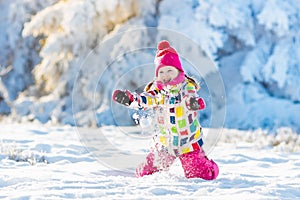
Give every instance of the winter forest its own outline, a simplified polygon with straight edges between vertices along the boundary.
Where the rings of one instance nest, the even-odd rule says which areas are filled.
[[[1,130],[13,132],[14,128],[5,128],[5,124],[36,124],[50,126],[80,127],[97,129],[102,127],[135,126],[134,112],[113,103],[110,98],[114,89],[127,89],[137,92],[153,79],[155,67],[153,62],[157,43],[166,38],[178,51],[186,72],[200,82],[199,95],[204,98],[207,106],[200,114],[201,125],[205,128],[223,128],[229,130],[252,132],[246,139],[261,136],[252,136],[258,132],[273,141],[279,131],[283,129],[293,133],[293,144],[300,145],[300,0],[230,0],[109,0],[0,0],[0,116]],[[270,196],[279,194],[282,200],[288,193],[292,199],[298,197],[299,193],[287,189],[283,192],[270,192]],[[4,153],[5,145],[2,142],[0,159],[5,158]],[[43,151],[49,147],[49,152],[53,153],[49,145],[39,144]],[[233,188],[243,181],[233,178]],[[155,191],[161,194],[170,194],[163,188]],[[9,184],[1,183],[5,178],[1,177],[0,187],[9,187]],[[48,159],[53,162],[59,158],[48,155]],[[132,193],[125,198],[132,199],[137,195]],[[256,196],[251,199],[259,199],[267,196]],[[113,178],[107,179],[123,185]],[[154,176],[148,183],[157,181]],[[65,194],[69,198],[79,197]],[[226,140],[235,141],[233,136]],[[124,178],[126,183],[134,183]],[[281,158],[274,158],[278,163]],[[217,184],[222,190],[222,183]],[[247,186],[256,185],[249,182]],[[225,175],[221,181],[227,180]],[[211,188],[211,184],[203,188]],[[0,139],[6,141],[5,136]],[[40,151],[40,147],[33,150]],[[119,194],[113,190],[112,194]]]
[[[45,0],[41,1],[1,1],[2,14],[0,23],[1,29],[0,35],[1,49],[0,61],[1,65],[0,105],[1,119],[16,122],[37,120],[43,123],[75,124],[92,126],[104,124],[116,124],[110,113],[109,94],[114,87],[129,88],[136,88],[152,80],[153,59],[157,41],[168,38],[179,50],[181,44],[172,41],[172,35],[176,34],[191,40],[204,51],[213,62],[220,74],[225,88],[225,97],[218,109],[226,109],[224,126],[229,128],[246,129],[290,127],[299,132],[300,116],[300,81],[299,16],[300,5],[298,1],[262,1],[256,0],[242,1],[198,1],[194,0],[178,1],[159,1],[147,0],[142,2],[133,0],[111,1],[70,1]],[[211,100],[213,91],[205,91],[205,80],[209,74],[191,72],[194,76],[202,78],[203,95],[207,102]],[[211,113],[208,108],[203,115],[204,125],[210,126],[209,117]],[[125,74],[132,69],[132,77],[140,77],[120,81],[119,77]],[[131,52],[135,49],[149,46],[147,50]],[[185,48],[180,54],[190,54]],[[144,73],[142,65],[146,66],[144,71],[149,69],[150,73]],[[104,48],[101,52],[96,50],[99,46]],[[157,31],[151,31],[150,27],[155,27]],[[120,82],[118,86],[112,79]],[[119,35],[127,30],[128,34]],[[202,63],[193,63],[199,67]],[[99,78],[103,72],[105,77]],[[124,124],[131,124],[129,120]],[[109,61],[112,65],[107,67]],[[88,54],[93,50],[93,55]]]

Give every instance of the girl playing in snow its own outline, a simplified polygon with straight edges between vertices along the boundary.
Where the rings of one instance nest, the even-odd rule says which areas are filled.
[[[203,99],[197,96],[197,92],[199,85],[191,78],[186,76],[180,62],[179,57],[175,49],[171,47],[168,41],[164,40],[159,43],[157,47],[157,51],[155,59],[156,70],[155,79],[146,86],[144,92],[140,94],[132,93],[129,91],[115,90],[113,94],[113,100],[130,108],[135,109],[154,109],[156,122],[159,132],[154,138],[155,144],[151,149],[150,153],[146,157],[146,161],[139,166],[136,170],[136,176],[141,177],[145,175],[149,175],[159,171],[168,169],[174,161],[179,156],[186,178],[201,178],[207,180],[212,180],[217,178],[219,170],[217,165],[213,160],[209,160],[206,156],[202,148],[203,143],[202,134],[202,129],[197,118],[197,110],[201,110],[205,108],[205,103]]]

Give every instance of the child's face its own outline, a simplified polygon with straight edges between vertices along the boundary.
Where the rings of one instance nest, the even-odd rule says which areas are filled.
[[[163,82],[164,84],[169,82],[174,79],[179,75],[179,70],[172,66],[165,66],[161,68],[158,71],[158,75],[157,80]]]

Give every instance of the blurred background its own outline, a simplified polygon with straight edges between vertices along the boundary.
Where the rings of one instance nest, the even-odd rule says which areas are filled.
[[[207,0],[109,0],[35,0],[0,0],[0,120],[4,122],[20,122],[37,121],[43,123],[85,126],[118,125],[129,125],[133,123],[129,118],[124,119],[124,114],[131,115],[128,110],[112,104],[110,98],[113,88],[135,90],[153,80],[154,68],[153,62],[157,41],[167,38],[180,54],[187,56],[195,53],[193,45],[197,44],[203,51],[195,55],[203,55],[211,60],[216,69],[212,71],[201,69],[202,63],[191,64],[182,57],[183,63],[188,73],[199,80],[202,88],[199,93],[207,102],[208,108],[202,112],[202,126],[211,127],[211,116],[225,113],[224,127],[240,129],[263,129],[274,130],[281,127],[289,127],[299,133],[300,129],[300,0],[247,0],[243,1]],[[214,100],[214,91],[224,87],[224,95],[221,95],[221,103]],[[213,87],[208,87],[207,80],[214,80],[215,74],[220,74],[222,82],[217,81]],[[210,108],[213,104],[218,104],[213,112]]]

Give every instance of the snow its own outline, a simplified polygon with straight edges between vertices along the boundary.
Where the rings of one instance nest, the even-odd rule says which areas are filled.
[[[276,33],[280,36],[284,36],[289,29],[289,22],[288,17],[289,17],[283,9],[286,6],[280,1],[268,1],[264,7],[264,8],[258,16],[258,22],[265,25],[267,29],[272,30],[276,30]],[[272,14],[276,12],[276,15]]]
[[[85,128],[79,129],[69,126],[52,126],[32,123],[30,124],[1,124],[0,129],[0,166],[2,170],[0,177],[0,195],[2,199],[147,199],[196,199],[200,198],[211,199],[296,199],[300,197],[300,163],[299,159],[300,149],[300,137],[289,129],[278,129],[276,136],[261,130],[255,132],[230,129],[223,129],[220,139],[210,152],[209,157],[215,160],[220,165],[220,175],[215,181],[206,181],[199,179],[186,179],[178,161],[176,161],[169,171],[159,173],[141,178],[135,178],[130,164],[123,159],[121,153],[119,159],[109,156],[115,153],[121,148],[127,155],[135,158],[134,152],[140,154],[143,158],[149,138],[140,136],[134,133],[135,128],[119,131],[121,127],[107,126],[97,129]],[[96,139],[100,139],[101,129],[107,139],[117,142],[112,144],[114,148],[99,155],[93,153],[91,146],[84,142],[84,132],[98,133]],[[124,163],[128,170],[119,171],[107,165],[113,163],[103,163],[105,156],[118,163]],[[30,158],[38,158],[44,155],[44,160],[32,162],[25,159],[17,161],[8,156],[13,154]],[[128,132],[125,138],[123,132]]]
[[[260,0],[233,1],[207,0],[144,0],[113,0],[109,1],[91,0],[68,1],[48,0],[33,1],[29,0],[1,0],[0,5],[0,121],[0,168],[6,172],[0,174],[0,197],[8,199],[72,199],[76,198],[99,199],[180,199],[184,198],[227,199],[300,199],[299,151],[300,113],[300,38],[300,1]],[[113,89],[128,89],[135,92],[153,79],[156,44],[163,39],[168,39],[179,53],[185,71],[196,78],[202,86],[199,94],[207,103],[206,109],[200,112],[200,121],[208,133],[206,146],[209,156],[219,162],[221,173],[217,180],[209,182],[201,180],[186,180],[178,161],[170,171],[139,179],[132,176],[135,167],[143,158],[148,148],[149,132],[146,121],[142,121],[143,130],[131,129],[133,112],[112,102],[111,97]],[[220,140],[215,147],[216,140],[220,135]]]

